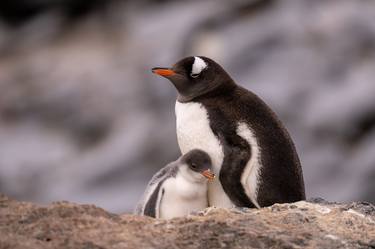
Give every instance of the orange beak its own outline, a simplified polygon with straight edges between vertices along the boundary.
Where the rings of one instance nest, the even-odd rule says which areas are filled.
[[[161,76],[167,77],[176,74],[174,71],[168,68],[154,68],[153,67],[152,72]]]
[[[215,174],[213,173],[208,169],[202,172],[200,173],[209,180],[213,180],[215,178]]]

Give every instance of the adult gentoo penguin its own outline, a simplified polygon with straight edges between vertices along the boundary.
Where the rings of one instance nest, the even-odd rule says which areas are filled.
[[[149,216],[157,218],[163,218],[167,219],[186,215],[194,211],[198,211],[208,207],[207,190],[207,179],[212,180],[215,176],[211,171],[211,159],[207,153],[201,150],[194,149],[182,156],[176,161],[169,164],[156,173],[148,184],[143,197],[137,206],[135,212],[136,214]]]
[[[219,179],[210,184],[208,190],[209,206],[230,207],[234,205],[242,207],[258,207],[267,206],[277,203],[293,202],[305,199],[304,183],[299,159],[293,143],[287,131],[275,114],[258,96],[236,84],[224,69],[213,60],[202,56],[183,58],[171,68],[153,68],[151,72],[165,77],[171,81],[178,91],[178,95],[175,108],[176,114],[176,124],[178,142],[181,152],[185,153],[193,148],[205,150],[212,157],[214,174],[219,175]]]

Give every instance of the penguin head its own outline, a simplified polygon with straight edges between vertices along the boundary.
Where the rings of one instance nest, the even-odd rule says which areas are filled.
[[[190,178],[200,181],[205,180],[205,179],[212,180],[216,177],[214,173],[212,173],[212,162],[210,156],[205,152],[201,150],[195,149],[194,149],[183,155],[181,159],[181,163],[186,166],[186,171]]]
[[[179,61],[170,68],[156,67],[152,69],[152,72],[168,79],[174,84],[178,92],[178,100],[182,102],[187,102],[192,100],[197,97],[210,92],[219,87],[224,85],[233,86],[234,82],[221,66],[211,59],[201,56],[190,56]]]

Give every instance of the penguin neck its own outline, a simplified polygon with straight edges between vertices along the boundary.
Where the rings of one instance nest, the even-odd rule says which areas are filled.
[[[208,195],[207,194],[207,184],[206,180],[199,180],[192,178],[194,177],[184,175],[179,172],[176,177],[175,180],[175,184],[174,189],[182,199],[187,200],[193,200],[199,197]]]
[[[227,94],[235,90],[237,87],[233,80],[228,80],[228,81],[221,84],[216,85],[214,84],[213,83],[211,87],[208,87],[200,91],[196,91],[192,93],[188,94],[183,94],[179,92],[178,91],[177,101],[181,103],[185,103],[193,101],[201,98],[218,96],[223,94]]]

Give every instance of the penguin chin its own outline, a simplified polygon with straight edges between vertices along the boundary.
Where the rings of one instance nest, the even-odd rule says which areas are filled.
[[[180,74],[177,73],[174,75],[166,78],[173,84],[176,89],[178,93],[178,95],[177,99],[181,102],[188,102],[199,96],[208,92],[212,89],[210,87],[208,84],[200,83],[195,84],[188,79],[184,76]]]
[[[180,169],[182,176],[188,181],[192,183],[199,183],[201,184],[207,182],[207,178],[205,177],[201,174],[197,172],[190,170],[188,166],[187,165],[183,165]]]
[[[191,182],[198,183],[202,184],[207,182],[208,181],[206,177],[205,177],[199,173],[195,172],[192,172],[191,175],[192,175],[191,179],[189,179]]]
[[[176,73],[175,75],[168,77],[166,77],[174,86],[180,95],[185,95],[187,92],[189,88],[189,82],[187,79],[187,78],[180,74]]]
[[[196,179],[196,182],[204,183],[208,181],[208,179],[200,173],[196,172],[192,172],[194,179]]]

